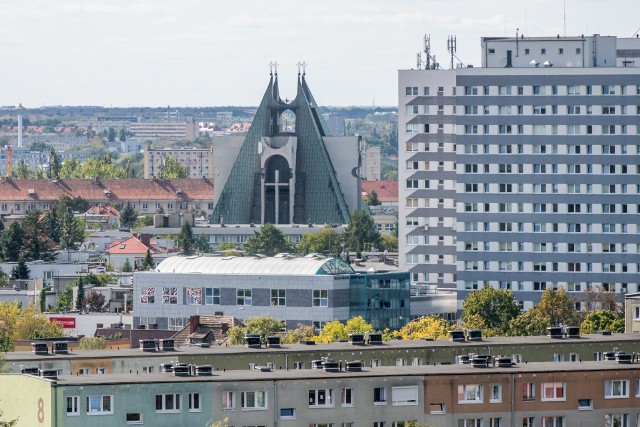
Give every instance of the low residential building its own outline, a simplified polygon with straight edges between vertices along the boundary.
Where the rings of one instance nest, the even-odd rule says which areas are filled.
[[[80,197],[95,205],[122,205],[131,204],[134,209],[142,214],[153,213],[159,210],[171,213],[201,211],[209,215],[213,210],[213,181],[206,179],[152,179],[148,180],[132,178],[122,179],[80,179],[58,180],[19,179],[1,178],[0,183],[0,216],[15,214],[23,215],[32,210],[48,211],[62,195],[72,198]]]
[[[160,426],[191,425],[203,426],[210,421],[228,419],[230,425],[293,426],[333,427],[354,425],[405,427],[411,422],[427,423],[436,427],[498,427],[515,426],[568,427],[575,426],[590,427],[635,425],[639,416],[637,388],[640,383],[639,364],[618,364],[614,362],[587,362],[579,364],[535,363],[524,365],[487,366],[483,370],[472,365],[404,366],[343,370],[341,362],[335,362],[335,369],[331,368],[331,360],[319,361],[319,369],[294,370],[210,371],[211,367],[186,365],[171,372],[114,374],[98,371],[99,375],[56,376],[54,372],[47,372],[49,378],[23,374],[3,374],[0,392],[5,418],[17,418],[26,425],[84,426],[90,424],[94,427],[137,424]]]
[[[376,181],[362,181],[361,184],[362,197],[365,198],[375,192],[380,204],[376,206],[369,206],[368,208],[380,233],[390,234],[397,229],[398,215],[398,182],[390,180],[378,180]]]
[[[181,330],[193,314],[211,315],[219,312],[242,319],[267,314],[287,322],[287,327],[294,328],[300,323],[322,327],[325,323],[336,319],[343,321],[360,315],[377,329],[398,328],[408,321],[410,291],[407,273],[401,272],[356,274],[351,266],[339,258],[328,258],[315,254],[303,257],[281,254],[274,257],[257,256],[243,257],[223,257],[173,256],[160,263],[154,271],[133,273],[135,325],[156,324],[161,328]]]
[[[112,242],[104,251],[108,260],[114,267],[120,269],[128,260],[131,267],[140,267],[144,258],[145,258],[148,250],[157,263],[169,255],[166,250],[155,246],[151,240],[149,235],[141,234],[138,236],[131,236],[124,239]]]
[[[634,293],[625,295],[625,332],[627,333],[640,332],[640,293]]]
[[[91,207],[88,211],[84,213],[83,218],[88,229],[98,229],[103,230],[109,228],[119,228],[120,224],[120,212],[115,207],[108,205],[96,205]]]

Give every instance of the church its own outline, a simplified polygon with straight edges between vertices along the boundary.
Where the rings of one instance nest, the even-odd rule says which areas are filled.
[[[304,224],[311,223],[346,224],[355,210],[362,208],[362,199],[360,193],[360,137],[332,136],[306,81],[304,67],[302,73],[299,66],[296,98],[291,101],[282,100],[279,94],[277,69],[271,72],[269,83],[247,135],[242,142],[229,139],[213,148],[215,182],[214,205],[211,224]]]

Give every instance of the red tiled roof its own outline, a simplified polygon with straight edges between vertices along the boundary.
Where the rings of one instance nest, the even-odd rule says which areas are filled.
[[[361,190],[364,197],[374,191],[377,193],[378,199],[383,203],[398,202],[398,182],[389,180],[379,180],[375,181],[361,181]]]
[[[148,247],[143,243],[135,236],[132,236],[124,240],[110,243],[110,245],[105,251],[111,254],[146,254],[148,248],[152,254],[160,252],[160,251],[152,247]]]
[[[118,216],[120,215],[119,211],[115,208],[111,206],[103,205],[95,205],[97,206],[92,206],[86,213],[86,215],[99,215]]]
[[[110,203],[124,202],[135,200],[213,200],[213,181],[205,179],[189,179],[155,180],[131,178],[123,179],[79,179],[59,180],[55,181],[42,179],[15,179],[1,178],[0,183],[0,201],[27,201],[31,200],[50,201],[57,201],[61,195],[66,195],[71,198],[80,197],[91,202]],[[31,197],[29,190],[33,190]]]

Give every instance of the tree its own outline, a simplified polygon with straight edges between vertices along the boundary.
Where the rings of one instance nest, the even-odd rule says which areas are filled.
[[[27,179],[30,177],[30,173],[29,169],[25,163],[22,159],[16,168],[16,174],[18,179]]]
[[[18,222],[12,222],[8,229],[4,231],[0,237],[0,249],[3,261],[8,262],[14,262],[18,260],[23,242],[24,232],[21,226]]]
[[[584,292],[583,300],[586,304],[589,312],[600,310],[606,310],[613,311],[618,313],[622,313],[622,302],[617,293],[607,290],[606,291],[602,285],[597,285],[587,288]]]
[[[43,220],[41,211],[33,210],[28,213],[22,224],[22,228],[24,233],[22,249],[22,253],[25,259],[29,261],[41,260],[46,261],[50,261],[54,259],[55,255],[53,248],[53,242],[47,233],[47,223]]]
[[[49,161],[49,179],[60,179],[61,163],[62,163],[60,157],[57,153],[54,148],[50,148]]]
[[[105,296],[102,294],[92,289],[87,296],[83,300],[83,306],[89,306],[90,312],[95,313],[93,312],[99,313],[105,311]]]
[[[60,229],[60,249],[68,251],[73,250],[77,250],[78,248],[85,238],[83,225],[79,218],[75,217],[71,208],[65,202],[61,201],[58,204],[58,221]]]
[[[344,324],[337,320],[327,322],[316,338],[314,339],[318,342],[327,343],[347,340],[349,334],[357,333],[364,334],[368,332],[375,332],[371,324],[368,323],[360,316],[349,319],[345,324]]]
[[[284,328],[286,328],[286,322],[274,318],[270,316],[258,316],[245,320],[245,327],[237,326],[231,327],[227,333],[231,345],[239,345],[244,343],[244,334],[257,334],[261,335],[262,341],[265,342],[265,337],[281,333]]]
[[[39,295],[39,308],[41,313],[44,313],[46,310],[46,291],[44,287],[40,290]]]
[[[448,337],[449,324],[440,316],[434,314],[422,317],[414,320],[403,326],[396,334],[398,336],[406,340],[412,340],[428,338],[435,339],[443,339]]]
[[[127,204],[120,213],[120,226],[128,228],[132,228],[137,219],[138,215],[129,202]]]
[[[77,292],[75,306],[76,310],[81,311],[83,310],[84,304],[85,294],[84,285],[84,281],[81,276],[80,278],[76,279],[76,285],[78,289]]]
[[[164,157],[164,164],[162,170],[162,178],[167,179],[189,178],[189,171],[188,167],[184,165],[177,160],[171,157]]]
[[[366,210],[356,210],[351,217],[350,222],[345,231],[345,241],[347,250],[356,252],[359,259],[363,251],[371,249],[375,247],[379,248],[381,241],[380,234],[373,219]]]
[[[121,272],[132,272],[133,270],[130,262],[128,258],[127,258],[121,268]]]
[[[124,128],[121,128],[119,134],[119,141],[123,142],[126,141],[127,137],[126,132]]]
[[[487,328],[496,330],[497,334],[502,335],[508,331],[510,322],[520,313],[520,307],[517,302],[514,295],[511,291],[503,289],[496,289],[490,286],[487,286],[480,290],[476,290],[467,295],[463,302],[463,310],[462,317],[463,321],[470,316],[479,316],[484,322]]]
[[[389,235],[383,235],[382,234],[381,239],[382,246],[385,251],[392,252],[397,252],[398,250],[398,238],[397,236]]]
[[[0,287],[7,287],[9,284],[9,279],[8,275],[4,272],[2,268],[0,268]]]
[[[199,234],[197,238],[195,238],[194,244],[196,251],[200,252],[201,253],[207,253],[211,251],[211,248],[207,235],[203,234]]]
[[[560,324],[570,326],[576,326],[580,324],[579,319],[579,315],[575,308],[575,301],[572,297],[568,295],[565,289],[561,288],[557,291],[552,288],[547,288],[543,293],[541,297],[541,302],[535,308],[545,315],[549,317],[551,324],[550,326],[559,326]]]
[[[13,267],[11,274],[14,279],[25,280],[30,279],[30,270],[27,265],[23,256],[20,254],[17,265]]]
[[[72,310],[74,300],[73,299],[73,283],[68,283],[58,297],[58,301],[54,311],[59,312],[64,312]]]
[[[364,201],[367,206],[377,206],[382,204],[378,198],[377,192],[374,190],[364,198]]]
[[[292,245],[280,230],[276,228],[273,224],[267,223],[262,226],[259,230],[254,232],[254,235],[249,237],[243,246],[244,250],[248,253],[253,254],[261,254],[269,256],[284,252],[292,252]]]
[[[101,337],[84,337],[79,340],[78,349],[81,350],[99,350],[106,349],[108,345],[105,338]]]
[[[192,228],[190,224],[185,221],[181,228],[181,232],[178,236],[177,242],[181,252],[184,255],[192,255],[194,252],[194,237]]]
[[[515,336],[535,336],[544,335],[547,333],[546,328],[550,326],[550,322],[549,318],[544,316],[545,315],[533,307],[515,318],[511,321],[508,333],[508,335]]]
[[[607,310],[600,310],[589,314],[582,323],[580,327],[580,332],[583,334],[592,334],[598,331],[603,330],[609,331],[615,333],[623,333],[625,330],[625,321],[624,316],[618,313]]]
[[[21,309],[17,303],[0,303],[0,335],[5,334],[11,339],[12,343],[18,340],[25,340],[47,338],[60,337],[64,337],[64,331],[61,325],[57,323],[49,321],[48,317],[41,313],[38,313],[34,304],[30,303],[25,309]]]
[[[301,342],[299,341],[314,339],[312,338],[316,335],[314,326],[310,325],[298,324],[295,329],[288,329],[283,335],[282,333],[281,342],[284,344],[295,344]]]
[[[114,128],[110,127],[109,127],[107,135],[107,138],[108,142],[115,142],[116,136],[116,132]]]
[[[321,253],[329,255],[339,255],[342,249],[342,237],[332,228],[327,227],[315,233],[307,233],[303,235],[297,247],[299,251],[305,254],[312,253]]]
[[[146,271],[154,267],[155,264],[153,258],[151,254],[150,249],[147,249],[147,251],[145,257],[142,262],[141,267],[141,271]]]

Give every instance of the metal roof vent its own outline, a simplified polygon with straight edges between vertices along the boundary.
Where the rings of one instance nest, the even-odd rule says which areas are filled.
[[[340,370],[340,366],[339,362],[331,359],[325,359],[322,364],[322,366],[325,372],[339,372]]]
[[[159,339],[159,344],[160,350],[165,351],[171,351],[175,350],[174,339],[170,338]]]
[[[455,342],[460,342],[465,341],[465,332],[462,330],[450,330],[449,333],[449,340]]]
[[[23,366],[21,366],[20,369],[22,374],[33,375],[39,376],[39,368],[37,367],[30,367],[26,368]]]
[[[473,330],[469,329],[467,331],[466,329],[466,334],[467,340],[472,341],[482,341],[482,330],[476,329]]]
[[[620,364],[628,364],[632,363],[632,354],[630,354],[623,352],[617,352],[615,355],[615,360]]]
[[[42,378],[53,380],[57,380],[58,375],[58,371],[56,370],[40,370],[39,373]]]
[[[57,354],[68,354],[68,342],[66,341],[57,341],[52,344],[52,353]]]
[[[348,372],[357,372],[362,371],[362,369],[364,365],[362,361],[358,360],[356,361],[349,361],[345,363],[345,370]]]
[[[250,348],[261,348],[261,335],[259,334],[245,334],[244,337],[245,343],[245,347]]]
[[[266,339],[266,346],[269,348],[280,348],[281,346],[281,337],[276,335],[274,336],[267,336]]]
[[[174,368],[174,365],[171,363],[162,363],[164,364],[160,364],[160,372],[167,373],[172,373]]]
[[[354,333],[351,334],[348,334],[349,338],[349,342],[353,345],[365,345],[364,334]]]
[[[561,327],[547,327],[547,335],[548,337],[557,339],[559,338],[563,338],[563,328]]]
[[[383,343],[382,333],[374,332],[376,333],[369,333],[368,338],[368,344],[373,345],[379,345]]]
[[[177,363],[173,368],[173,372],[174,376],[190,376],[191,372],[191,365],[183,363]]]
[[[33,342],[35,343],[31,343],[32,348],[32,352],[37,355],[44,355],[48,354],[48,344],[45,342]]]
[[[512,367],[513,363],[511,358],[506,356],[496,356],[494,362],[495,366],[500,367]]]
[[[193,366],[194,375],[199,376],[211,376],[213,371],[213,369],[212,365],[201,365],[197,366]]]
[[[580,327],[576,326],[564,326],[564,331],[567,337],[570,338],[579,338],[580,336]]]
[[[139,347],[141,351],[147,351],[149,352],[156,351],[156,340],[154,339],[141,339],[143,340],[139,340]]]
[[[477,355],[469,359],[470,360],[471,366],[478,368],[483,368],[491,366],[491,362],[492,358],[490,355]]]

